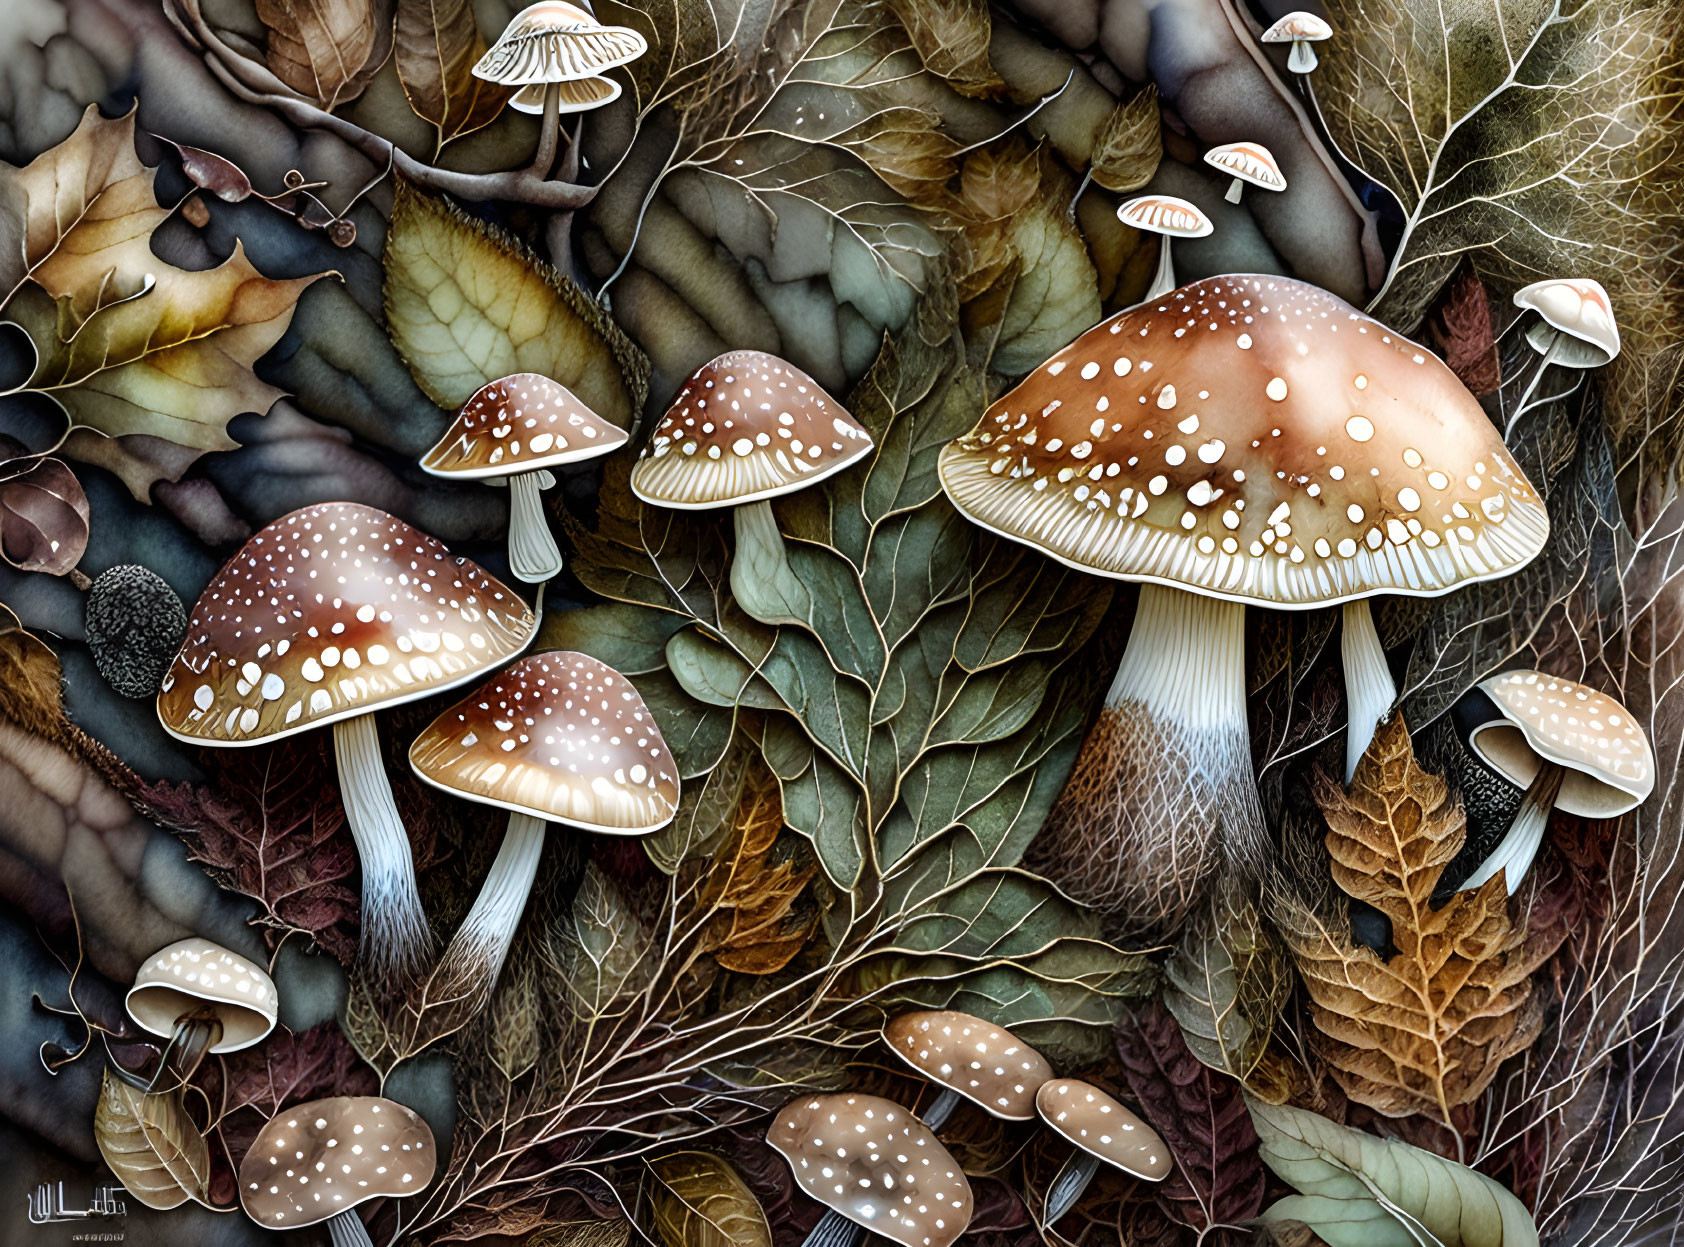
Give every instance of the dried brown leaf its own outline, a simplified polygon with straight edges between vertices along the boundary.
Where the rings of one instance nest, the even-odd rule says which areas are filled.
[[[1119,103],[1102,126],[1096,138],[1090,165],[1093,181],[1105,189],[1119,193],[1131,192],[1145,186],[1155,174],[1163,154],[1158,96],[1155,86],[1149,85],[1133,96]]]
[[[708,899],[718,911],[710,923],[704,945],[721,967],[740,973],[762,975],[778,972],[801,951],[817,926],[821,914],[815,905],[798,908],[798,902],[819,868],[808,854],[793,855],[778,845],[785,826],[780,792],[775,776],[762,764],[754,767],[737,806],[730,839],[714,857],[708,879]]]
[[[398,77],[413,110],[436,128],[438,147],[494,121],[512,94],[511,89],[474,76],[470,70],[488,48],[468,0],[397,0],[394,52]]]
[[[390,53],[392,24],[389,9],[377,0],[256,0],[256,14],[268,31],[267,59],[270,70],[292,89],[320,103],[328,111],[359,96]]]
[[[206,1140],[183,1107],[180,1090],[164,1095],[147,1095],[123,1082],[106,1069],[94,1121],[94,1135],[102,1157],[130,1194],[149,1208],[167,1210],[191,1200],[213,1208],[209,1197],[210,1157]]]
[[[1473,394],[1483,397],[1496,391],[1501,386],[1502,376],[1492,319],[1490,297],[1484,283],[1471,269],[1464,269],[1444,290],[1428,321],[1428,330],[1433,343],[1443,352],[1447,365]]]
[[[70,469],[58,459],[49,458],[30,462],[15,473],[0,480],[0,557],[20,570],[62,575],[74,568],[86,550],[89,534],[89,505],[83,489]]]
[[[651,1192],[651,1212],[655,1230],[667,1247],[771,1247],[773,1238],[763,1209],[740,1175],[722,1158],[710,1152],[684,1151],[667,1154],[647,1163],[653,1180]]]
[[[976,99],[1004,94],[1005,84],[988,57],[992,31],[991,17],[987,0],[885,0],[889,9],[901,23],[926,69],[946,81],[956,92]]]

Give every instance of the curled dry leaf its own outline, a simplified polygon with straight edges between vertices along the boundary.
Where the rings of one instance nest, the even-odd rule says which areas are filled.
[[[1163,155],[1158,95],[1155,86],[1148,85],[1130,98],[1119,103],[1107,119],[1096,137],[1090,167],[1093,181],[1105,189],[1119,193],[1133,192],[1146,185],[1156,172]]]
[[[208,1190],[211,1170],[208,1143],[184,1109],[179,1091],[166,1095],[147,1095],[116,1078],[108,1068],[104,1073],[93,1131],[102,1157],[130,1194],[151,1209],[171,1210],[190,1199],[212,1208]]]
[[[1540,955],[1527,946],[1525,925],[1510,919],[1506,885],[1500,876],[1434,910],[1430,902],[1439,877],[1461,846],[1465,821],[1444,780],[1418,765],[1401,715],[1395,715],[1372,739],[1348,791],[1325,771],[1318,775],[1314,793],[1329,826],[1326,837],[1334,880],[1344,892],[1379,909],[1390,921],[1396,954],[1388,960],[1351,942],[1348,928],[1289,896],[1278,908],[1277,921],[1303,975],[1324,1054],[1338,1082],[1350,1098],[1390,1117],[1422,1112],[1450,1125],[1452,1109],[1479,1098],[1504,1060],[1528,1047],[1541,1025],[1529,977]]]
[[[74,568],[86,550],[89,536],[89,505],[82,487],[68,467],[55,458],[32,461],[20,471],[0,479],[0,556],[19,570],[62,575]]]
[[[903,26],[926,69],[963,95],[975,98],[1003,94],[1006,85],[988,58],[992,28],[990,12],[986,0],[888,0],[888,7]]]
[[[815,905],[798,911],[797,902],[819,869],[807,853],[805,863],[775,851],[784,823],[777,779],[763,764],[753,768],[736,806],[730,838],[717,853],[707,881],[717,910],[704,943],[721,967],[735,972],[759,975],[775,974],[802,950],[821,917]]]
[[[764,1210],[740,1175],[721,1157],[708,1151],[673,1152],[647,1162],[653,1180],[650,1195],[652,1225],[665,1247],[771,1247],[772,1237]]]
[[[487,49],[469,0],[397,0],[394,53],[399,80],[414,112],[436,128],[438,147],[493,122],[513,93],[511,89],[475,76],[470,71]]]
[[[286,85],[330,110],[359,96],[387,59],[391,48],[392,24],[389,5],[382,0],[256,0],[256,14],[268,31],[267,62],[271,71]]]

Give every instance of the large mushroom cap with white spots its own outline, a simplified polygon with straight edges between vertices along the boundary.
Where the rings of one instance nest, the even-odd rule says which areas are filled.
[[[554,467],[608,453],[627,442],[626,432],[597,415],[561,384],[536,373],[517,373],[489,383],[471,396],[439,441],[421,458],[420,466],[431,474],[462,479],[503,478],[514,473]]]
[[[276,520],[255,535],[207,586],[192,610],[186,641],[163,682],[157,701],[159,719],[171,736],[206,746],[243,746],[276,739],[459,685],[519,654],[535,634],[536,616],[520,597],[471,561],[452,557],[445,545],[382,511],[341,501],[310,506]]]
[[[958,1011],[922,1011],[897,1016],[883,1028],[889,1049],[930,1080],[956,1092],[998,1117],[1011,1120],[1031,1120],[1035,1115],[1035,1092],[1054,1073],[1044,1056],[1005,1029]]]
[[[907,1247],[950,1247],[967,1229],[973,1212],[973,1194],[961,1166],[924,1123],[903,1106],[879,1097],[854,1094],[826,1094],[794,1100],[780,1111],[767,1134],[768,1143],[788,1161],[799,1186],[811,1197],[884,1238]]]
[[[281,1111],[264,1126],[239,1166],[240,1203],[255,1223],[272,1230],[291,1230],[323,1222],[369,1199],[412,1197],[427,1188],[436,1169],[436,1148],[430,1128],[414,1111],[398,1103],[378,1097],[337,1097],[298,1105]]]
[[[478,78],[506,85],[546,84],[585,80],[641,57],[648,48],[644,36],[632,28],[602,25],[588,11],[565,0],[541,0],[516,14],[493,46],[475,63],[472,72]]]
[[[677,764],[644,701],[627,677],[589,655],[565,650],[530,655],[497,675],[467,699],[443,713],[421,733],[410,750],[411,766],[425,782],[475,801],[590,830],[615,834],[645,834],[666,825],[675,814],[680,790]]]
[[[1308,608],[1384,593],[1432,597],[1463,583],[1505,576],[1535,557],[1548,535],[1548,513],[1479,405],[1439,359],[1325,291],[1284,277],[1232,275],[1195,282],[1095,326],[993,404],[973,431],[944,448],[938,470],[949,497],[974,522],[1086,571],[1280,608]]]
[[[631,474],[631,489],[646,501],[674,509],[710,509],[758,501],[802,489],[848,467],[870,452],[873,440],[862,425],[802,370],[762,351],[732,351],[710,361],[689,378],[654,431]]]
[[[1621,339],[1607,290],[1595,279],[1552,279],[1526,285],[1512,297],[1516,307],[1537,312],[1542,320],[1527,329],[1528,342],[1541,354],[1553,350],[1553,360],[1571,368],[1594,368],[1608,363],[1621,352]]]
[[[207,1050],[213,1053],[234,1052],[259,1042],[273,1030],[278,1016],[278,998],[274,983],[262,967],[204,938],[192,937],[162,948],[143,963],[125,1000],[126,1009],[135,1022],[150,1033],[162,1037],[171,1036],[178,1018],[202,1008],[212,1008],[222,1026],[222,1037]]]
[[[1585,685],[1537,671],[1511,671],[1487,679],[1480,686],[1504,718],[1481,726],[1470,733],[1469,746],[1489,765],[1521,788],[1529,785],[1546,759],[1566,769],[1554,807],[1585,817],[1608,819],[1636,807],[1652,793],[1656,768],[1648,740],[1632,713],[1612,698]]]
[[[1100,1088],[1079,1080],[1056,1078],[1044,1083],[1037,1094],[1037,1106],[1043,1120],[1055,1131],[1086,1152],[1143,1180],[1160,1181],[1169,1175],[1174,1163],[1162,1138],[1136,1114]]]

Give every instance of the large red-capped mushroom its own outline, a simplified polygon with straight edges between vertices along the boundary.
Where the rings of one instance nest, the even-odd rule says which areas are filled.
[[[1367,604],[1373,594],[1436,596],[1466,583],[1509,575],[1540,552],[1550,527],[1545,509],[1478,404],[1439,359],[1323,290],[1282,277],[1234,275],[1199,281],[1092,328],[990,407],[975,429],[943,450],[939,470],[947,494],[974,522],[1076,567],[1142,584],[1129,646],[1070,782],[1032,850],[1033,860],[1080,900],[1114,912],[1123,926],[1161,933],[1177,922],[1223,854],[1253,865],[1264,852],[1246,720],[1243,613],[1247,603],[1282,610],[1345,604],[1344,652],[1350,715],[1347,776],[1396,694]]]
[[[534,636],[537,619],[524,601],[474,563],[453,557],[442,543],[383,512],[358,504],[338,502],[310,506],[276,520],[252,537],[209,583],[192,610],[186,640],[163,682],[156,706],[165,731],[188,743],[212,747],[248,747],[332,725],[341,795],[362,868],[361,966],[374,977],[413,974],[426,961],[432,941],[416,887],[411,850],[384,770],[373,712],[458,686],[521,652]]]

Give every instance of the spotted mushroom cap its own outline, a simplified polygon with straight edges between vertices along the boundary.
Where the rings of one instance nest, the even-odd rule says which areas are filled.
[[[162,1037],[170,1036],[179,1017],[208,1005],[215,1009],[223,1028],[222,1038],[208,1050],[214,1053],[234,1052],[263,1040],[273,1029],[277,1021],[278,998],[274,983],[262,967],[208,940],[194,936],[158,950],[143,963],[124,1002],[129,1015],[147,1032]]]
[[[470,560],[453,558],[442,543],[389,515],[358,503],[315,504],[278,519],[256,534],[207,586],[191,612],[187,639],[166,676],[156,703],[165,730],[181,740],[208,746],[243,746],[276,739],[456,686],[520,653],[535,633],[536,616],[521,598]]]
[[[1031,1120],[1035,1115],[1035,1092],[1053,1073],[1043,1055],[1006,1030],[971,1015],[954,1011],[925,1011],[900,1015],[888,1023],[883,1032],[889,1048],[926,1078],[971,1100],[995,1116],[1010,1120]]]
[[[943,449],[938,470],[948,495],[973,522],[1087,571],[1276,607],[1307,608],[1383,593],[1431,597],[1464,583],[1508,575],[1540,552],[1548,532],[1547,511],[1476,401],[1438,358],[1323,290],[1284,277],[1230,275],[1193,283],[1091,328],[992,405],[974,430]]]
[[[806,373],[773,355],[746,350],[729,352],[703,366],[686,381],[651,436],[630,476],[631,489],[646,501],[673,509],[706,509],[738,505],[793,492],[843,470],[870,452],[873,442],[865,428]]]
[[[532,654],[499,673],[469,697],[436,718],[411,745],[410,762],[418,776],[431,785],[475,801],[590,830],[615,834],[646,834],[666,825],[675,814],[680,790],[677,764],[642,697],[626,677],[588,654],[567,651]]]
[[[1160,1136],[1135,1113],[1098,1087],[1076,1079],[1056,1078],[1043,1083],[1035,1099],[1041,1117],[1054,1130],[1081,1149],[1138,1178],[1161,1182],[1174,1168],[1169,1150]]]
[[[1213,224],[1200,208],[1188,201],[1174,196],[1159,194],[1148,194],[1126,201],[1117,208],[1118,218],[1125,224],[1140,230],[1175,237],[1191,238],[1207,236],[1213,231]]]
[[[271,1230],[297,1229],[325,1221],[369,1199],[410,1197],[425,1189],[433,1179],[436,1162],[435,1140],[428,1126],[412,1109],[380,1097],[332,1097],[287,1108],[267,1122],[246,1154],[239,1169],[240,1202],[253,1221]]]
[[[573,82],[601,76],[605,71],[633,61],[647,52],[647,41],[638,31],[626,27],[601,25],[590,12],[565,0],[540,0],[514,16],[496,42],[473,67],[472,74],[482,79],[506,85],[524,86],[535,83]]]
[[[609,453],[626,442],[626,432],[600,417],[562,385],[537,373],[517,373],[489,383],[470,397],[439,441],[422,458],[419,465],[430,474],[465,479],[498,478],[516,473],[557,466]]]
[[[1285,191],[1287,183],[1273,154],[1261,144],[1253,142],[1234,142],[1213,147],[1206,152],[1203,159],[1208,164],[1247,183],[1275,192]]]
[[[799,1185],[809,1196],[886,1239],[906,1247],[950,1247],[967,1229],[973,1212],[972,1191],[961,1166],[924,1123],[903,1106],[879,1097],[853,1094],[826,1094],[794,1100],[779,1112],[768,1133],[768,1143],[786,1158]]]
[[[1332,36],[1332,28],[1322,17],[1306,11],[1296,11],[1285,14],[1274,23],[1260,36],[1263,43],[1279,43],[1300,40],[1312,42],[1325,41]]]
[[[1656,769],[1649,743],[1635,717],[1613,698],[1584,685],[1537,671],[1511,671],[1487,679],[1480,686],[1504,717],[1471,732],[1468,745],[1491,767],[1522,788],[1529,785],[1546,758],[1566,769],[1555,806],[1583,817],[1609,818],[1636,807],[1652,793]]]
[[[1556,346],[1554,361],[1573,368],[1593,368],[1608,363],[1620,353],[1621,345],[1618,328],[1607,290],[1595,279],[1554,279],[1528,284],[1513,295],[1513,303],[1521,309],[1536,311],[1543,320],[1527,329],[1528,342],[1541,354]]]
[[[529,114],[543,114],[548,89],[551,85],[558,86],[558,114],[567,114],[585,111],[604,106],[618,98],[623,93],[619,82],[608,78],[596,77],[575,80],[558,84],[532,83],[523,87],[510,98],[509,106],[517,111]]]

